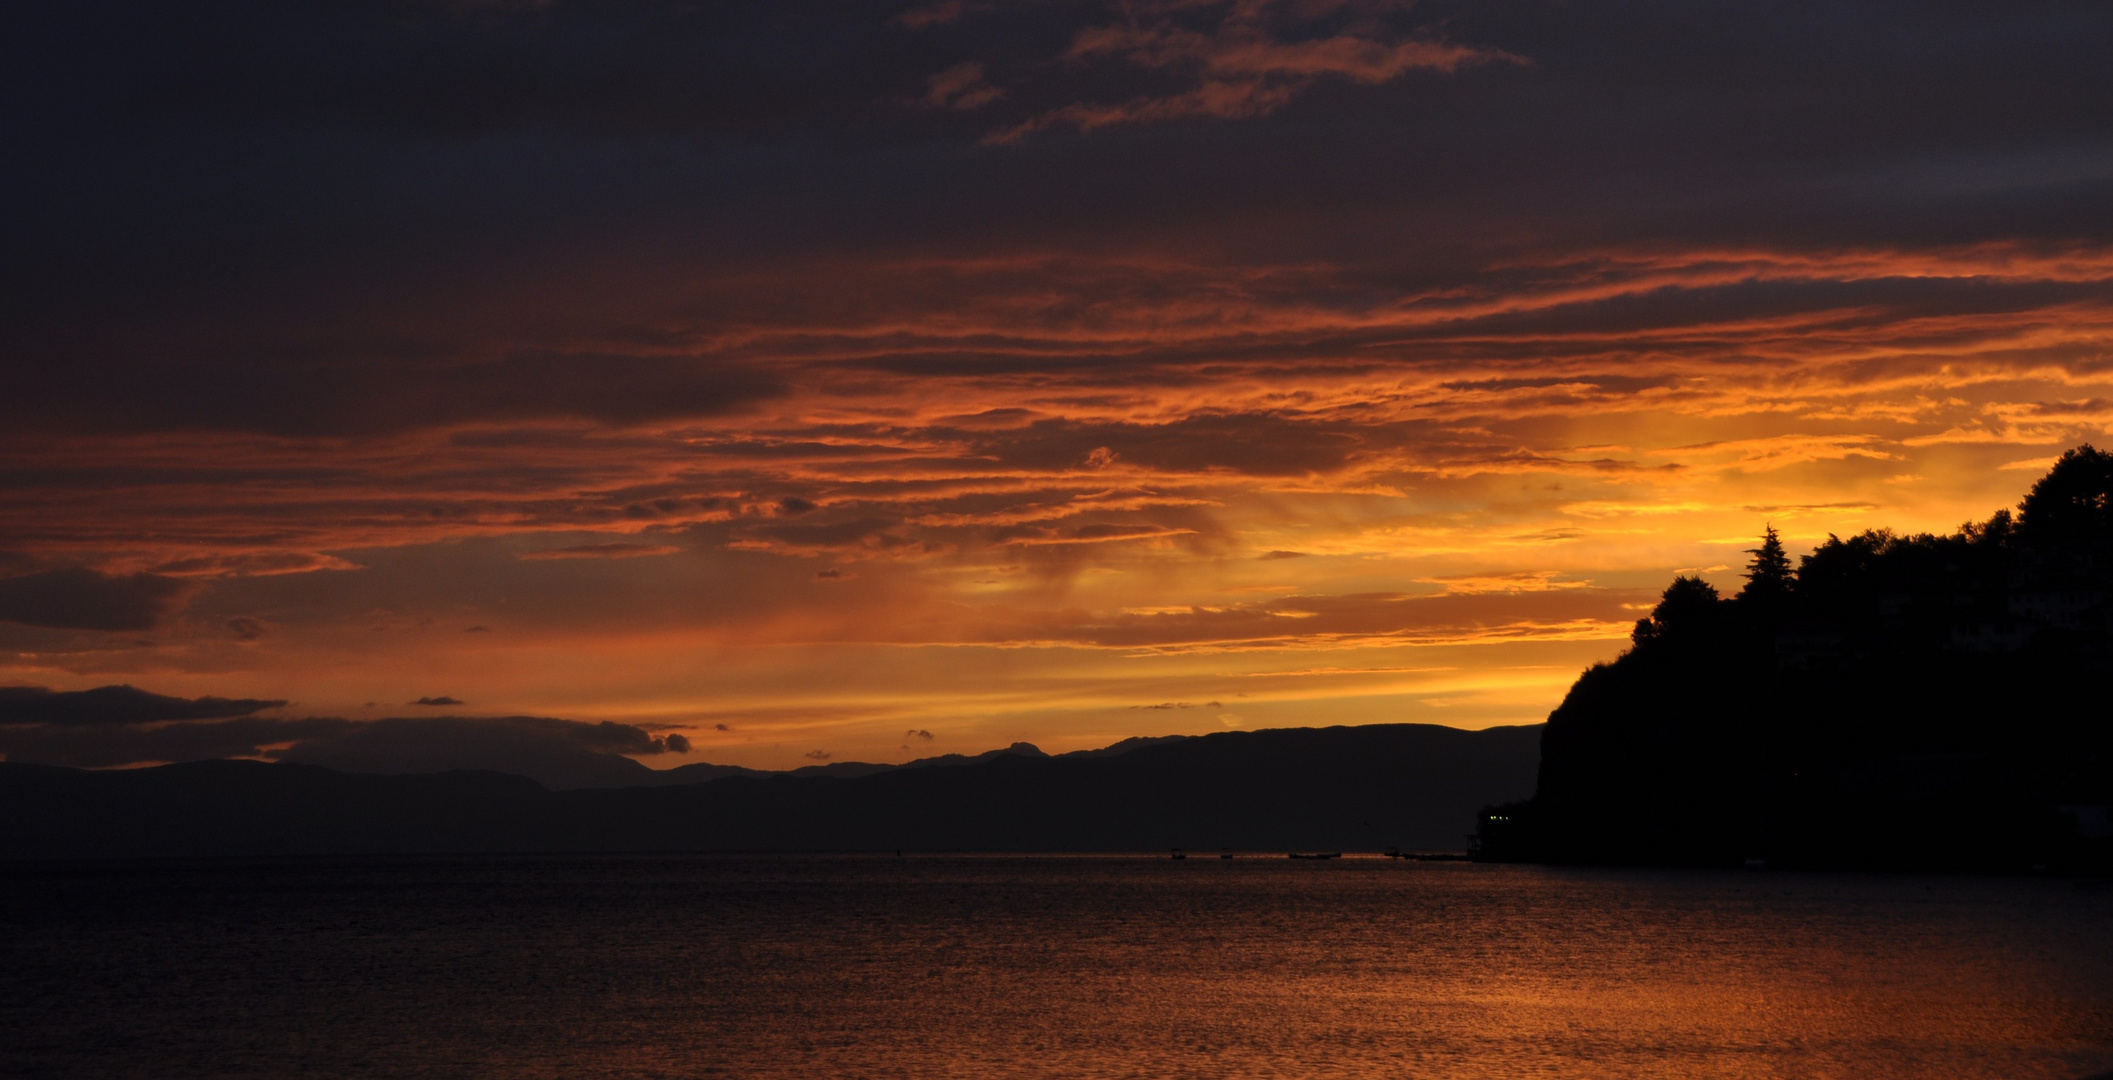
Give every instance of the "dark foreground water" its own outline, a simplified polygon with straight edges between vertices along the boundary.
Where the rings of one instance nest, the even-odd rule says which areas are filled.
[[[0,866],[0,1076],[959,1077],[1698,1077],[2075,1078],[2113,1067],[2113,896],[2057,881],[1726,873],[1595,872],[1351,860],[996,858],[636,858]]]

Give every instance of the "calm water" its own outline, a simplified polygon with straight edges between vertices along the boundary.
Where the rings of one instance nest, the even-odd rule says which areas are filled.
[[[252,1076],[317,1075],[887,1077],[1697,1077],[2075,1078],[2113,1067],[2113,896],[2054,881],[1723,873],[1585,872],[1400,862],[998,857],[945,859],[711,858],[146,864],[0,869],[0,1076]]]

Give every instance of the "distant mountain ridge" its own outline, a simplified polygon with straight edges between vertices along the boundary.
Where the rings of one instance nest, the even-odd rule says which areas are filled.
[[[661,770],[646,769],[650,777],[640,776],[629,784],[598,784],[577,786],[672,786],[731,776],[810,776],[854,778],[896,770],[978,764],[1008,756],[1043,758],[1081,759],[1113,756],[1143,747],[1194,738],[1186,735],[1130,737],[1105,747],[1048,755],[1033,743],[1018,741],[1006,747],[971,755],[952,753],[916,759],[901,763],[833,762],[779,771],[754,769],[738,766],[698,763]]]
[[[487,772],[392,775],[350,774],[303,764],[221,761],[103,771],[0,762],[0,858],[554,851],[912,850],[1052,851],[1201,849],[1461,849],[1478,807],[1531,792],[1538,756],[1537,726],[1468,731],[1431,725],[1399,724],[1221,733],[1193,737],[1129,740],[1098,751],[1048,756],[1022,744],[972,758],[952,755],[859,775],[831,774],[826,766],[784,774],[734,774],[678,785],[553,791],[527,778]]]
[[[527,777],[552,790],[598,789],[682,785],[735,776],[822,776],[848,779],[895,770],[975,764],[1001,756],[1048,757],[1038,746],[1023,741],[979,754],[950,753],[895,763],[845,761],[802,766],[785,771],[701,762],[657,770],[619,752],[570,744],[558,739],[522,739],[516,725],[583,727],[569,722],[529,716],[491,717],[446,716],[413,720],[396,719],[347,725],[347,730],[272,753],[280,761],[321,766],[338,772],[404,775],[463,770],[500,772]],[[1188,735],[1131,738],[1104,748],[1071,752],[1062,756],[1107,756],[1155,742],[1183,739]]]
[[[952,753],[898,763],[836,762],[799,767],[789,770],[761,770],[739,766],[698,763],[660,770],[643,767],[650,777],[641,775],[625,785],[607,784],[581,785],[598,787],[621,786],[673,786],[733,776],[817,776],[849,779],[900,769],[952,766],[984,762],[1002,756],[1048,757],[1039,747],[1027,742],[1015,742],[1006,747],[974,755]],[[1139,741],[1132,739],[1104,749],[1072,752],[1078,754],[1103,754]],[[1177,739],[1186,736],[1168,736],[1162,738]]]

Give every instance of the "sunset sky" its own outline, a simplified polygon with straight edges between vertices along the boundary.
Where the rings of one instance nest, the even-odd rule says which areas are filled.
[[[1945,4],[1307,0],[870,3],[425,0],[178,4],[85,0],[30,6],[0,40],[7,138],[0,454],[0,685],[287,702],[142,723],[0,725],[9,758],[95,764],[273,752],[320,718],[543,716],[688,737],[689,753],[638,753],[649,766],[888,761],[1030,741],[1057,752],[1143,735],[1407,720],[1471,727],[1541,721],[1584,665],[1611,657],[1675,572],[1730,584],[1769,523],[1794,551],[1866,527],[1943,531],[2012,503],[2064,447],[2113,438],[2113,6],[2100,3]]]

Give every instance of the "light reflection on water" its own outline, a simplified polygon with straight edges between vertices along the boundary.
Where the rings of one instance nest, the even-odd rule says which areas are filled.
[[[2044,880],[1569,870],[1361,860],[1058,858],[834,858],[456,860],[0,867],[0,1074],[35,1075],[347,1075],[875,1077],[1830,1077],[2072,1079],[2113,1066],[2113,895]]]

